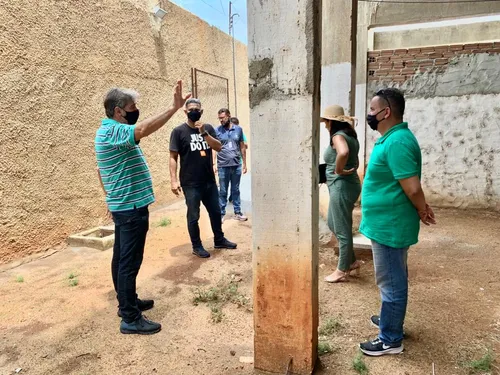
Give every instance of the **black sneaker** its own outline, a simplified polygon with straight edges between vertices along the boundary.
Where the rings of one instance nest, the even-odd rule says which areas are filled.
[[[370,317],[370,320],[371,324],[377,328],[379,328],[380,322],[380,317],[378,315],[374,315]],[[406,334],[403,330],[403,337],[407,336],[406,335]]]
[[[131,323],[127,323],[122,320],[120,326],[120,332],[123,334],[137,334],[148,335],[158,333],[161,329],[161,324],[148,320],[146,317],[142,316],[138,318],[138,319]]]
[[[225,238],[224,237],[221,241],[217,242],[214,244],[214,248],[219,249],[235,249],[237,248],[237,244],[230,241]]]
[[[154,300],[145,300],[137,299],[137,305],[140,311],[145,311],[153,308],[154,306]],[[117,312],[118,317],[122,317],[121,311],[119,308]]]
[[[206,251],[203,247],[202,245],[201,247],[193,248],[192,254],[193,254],[201,258],[208,258],[210,257],[210,253]]]
[[[397,347],[385,345],[378,337],[376,339],[362,343],[361,342],[359,346],[361,351],[365,354],[369,356],[381,356],[391,354],[399,354],[403,352],[404,348],[402,343]]]

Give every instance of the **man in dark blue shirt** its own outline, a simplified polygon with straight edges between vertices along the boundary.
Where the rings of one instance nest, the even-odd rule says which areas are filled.
[[[226,211],[227,199],[229,184],[231,182],[231,194],[233,202],[235,218],[241,221],[246,221],[248,218],[241,212],[241,203],[239,187],[242,174],[247,173],[246,160],[246,150],[243,131],[241,127],[232,123],[230,111],[224,107],[218,111],[218,117],[221,124],[216,130],[217,137],[222,144],[222,148],[217,154],[217,167],[219,178],[219,201],[221,208],[223,222]]]

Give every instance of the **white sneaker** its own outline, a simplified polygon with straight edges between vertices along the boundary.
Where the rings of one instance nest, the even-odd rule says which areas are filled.
[[[249,218],[245,216],[241,213],[237,213],[239,214],[235,214],[235,219],[241,221],[247,221],[248,219]]]

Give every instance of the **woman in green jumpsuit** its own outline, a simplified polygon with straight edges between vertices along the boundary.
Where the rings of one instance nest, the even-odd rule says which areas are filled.
[[[354,206],[359,197],[361,190],[361,185],[357,170],[359,166],[358,154],[359,150],[359,144],[353,124],[355,119],[344,115],[343,107],[334,105],[326,108],[322,118],[330,135],[330,144],[323,154],[326,165],[326,175],[330,198],[328,213],[328,226],[338,240],[339,252],[339,260],[337,268],[333,273],[325,278],[326,282],[334,283],[346,280],[352,270],[360,269],[360,262],[356,260],[353,247],[353,235],[352,231]]]

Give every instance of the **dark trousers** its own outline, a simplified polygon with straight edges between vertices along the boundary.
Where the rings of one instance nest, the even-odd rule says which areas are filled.
[[[112,214],[115,225],[115,239],[111,269],[114,286],[119,303],[119,307],[124,321],[129,323],[140,317],[141,313],[137,305],[136,280],[143,258],[146,237],[149,227],[149,215],[148,206],[141,208],[127,211],[113,212]]]
[[[222,241],[224,237],[224,233],[222,231],[222,221],[221,211],[219,203],[219,193],[216,183],[210,183],[201,186],[191,187],[182,187],[183,190],[187,207],[187,219],[188,229],[193,248],[197,248],[202,246],[198,221],[200,216],[200,203],[201,201],[206,208],[209,215],[215,243]]]

